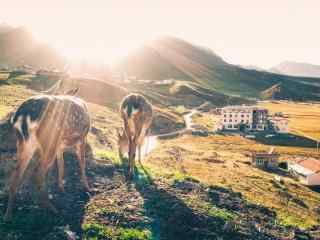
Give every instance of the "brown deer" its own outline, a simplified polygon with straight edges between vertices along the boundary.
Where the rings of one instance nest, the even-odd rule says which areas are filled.
[[[58,212],[52,204],[51,204],[47,195],[44,191],[44,185],[46,174],[57,158],[59,188],[64,192],[64,185],[63,181],[64,175],[64,165],[63,152],[66,148],[75,147],[77,156],[79,161],[81,180],[85,190],[89,191],[89,187],[85,171],[85,153],[86,137],[89,131],[90,125],[90,119],[87,107],[85,102],[77,97],[65,95],[38,95],[30,98],[21,104],[11,119],[11,124],[17,135],[17,165],[12,174],[10,183],[8,204],[4,220],[10,220],[17,190],[23,179],[24,173],[31,159],[36,151],[39,152],[39,158],[37,168],[35,173],[36,183],[41,194],[40,195],[41,202],[53,212]],[[74,94],[76,91],[67,92]]]
[[[123,120],[124,126],[123,134],[119,133],[119,153],[121,157],[126,153],[128,153],[129,162],[128,171],[128,178],[131,179],[134,172],[136,152],[138,148],[139,160],[141,163],[141,148],[143,145],[145,137],[151,125],[152,121],[152,114],[153,116],[152,105],[141,95],[135,94],[131,94],[126,96],[122,102],[120,109],[121,116]]]

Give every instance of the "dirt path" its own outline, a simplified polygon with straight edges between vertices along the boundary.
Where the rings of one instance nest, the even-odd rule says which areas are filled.
[[[159,142],[159,139],[167,139],[177,137],[193,131],[194,130],[192,118],[194,115],[201,112],[200,109],[204,107],[210,103],[206,101],[207,102],[205,102],[199,106],[193,109],[189,112],[183,115],[184,120],[185,124],[185,128],[184,128],[180,130],[169,133],[157,135],[148,136],[143,147],[142,155],[144,157],[148,154],[153,150],[155,149]]]

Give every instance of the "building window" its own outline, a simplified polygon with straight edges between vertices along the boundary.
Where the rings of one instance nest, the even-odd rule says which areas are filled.
[[[242,113],[241,117],[243,118],[244,116]]]
[[[232,119],[229,119],[229,122],[232,122]]]
[[[232,114],[228,115],[231,117],[232,117]]]
[[[224,122],[227,122],[226,118],[225,120],[224,118]]]
[[[226,113],[225,115],[224,113],[224,117],[227,117]]]

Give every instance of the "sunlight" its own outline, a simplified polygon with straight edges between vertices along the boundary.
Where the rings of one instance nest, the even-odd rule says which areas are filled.
[[[98,44],[94,46],[90,46],[90,39],[87,43],[83,43],[82,47],[72,48],[66,47],[62,47],[57,49],[62,55],[71,60],[86,60],[96,62],[113,63],[118,61],[124,57],[138,46],[138,44],[127,42],[123,43],[118,46],[108,46],[106,42],[106,44]]]
[[[39,41],[47,43],[52,46],[68,59],[73,60],[81,60],[96,61],[108,63],[112,63],[120,59],[136,48],[153,38],[154,34],[147,30],[153,26],[142,18],[134,17],[132,11],[128,9],[121,10],[121,14],[110,9],[79,9],[73,12],[69,9],[62,9],[59,12],[59,18],[53,20],[43,16],[43,21],[37,21],[34,18],[27,27],[31,29]],[[72,18],[69,17],[72,14]]]

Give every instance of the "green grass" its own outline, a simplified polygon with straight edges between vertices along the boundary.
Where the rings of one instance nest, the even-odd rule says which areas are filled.
[[[277,212],[277,218],[280,225],[291,227],[297,227],[297,226],[304,229],[307,228],[312,227],[312,225],[308,224],[305,220],[297,216],[291,214],[287,211],[284,209],[282,210]]]
[[[98,150],[95,152],[95,156],[103,160],[110,160],[113,164],[117,165],[121,164],[121,160],[120,159],[118,153],[111,151],[102,150]]]
[[[20,104],[27,98],[33,95],[34,93],[33,91],[26,88],[26,86],[22,85],[17,85],[11,84],[13,85],[0,85],[0,118],[4,117],[6,115]]]
[[[97,223],[86,223],[82,225],[82,229],[84,232],[84,240],[151,240],[152,236],[151,232],[147,229],[129,228],[113,228]]]

